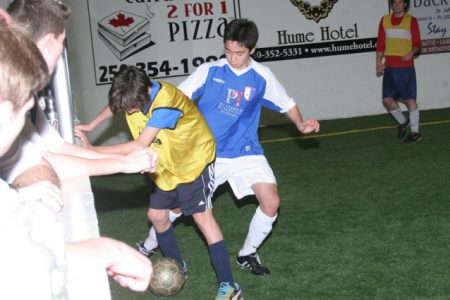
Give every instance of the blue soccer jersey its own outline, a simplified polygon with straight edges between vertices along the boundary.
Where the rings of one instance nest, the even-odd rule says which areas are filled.
[[[260,116],[262,106],[281,112],[286,112],[296,105],[293,99],[287,95],[285,90],[268,68],[252,60],[247,68],[240,70],[233,69],[224,59],[199,66],[195,72],[179,85],[179,89],[183,91],[187,96],[194,100],[198,100],[198,106],[213,133],[216,140],[216,157],[233,158],[248,155],[259,155],[264,153],[259,141],[257,131],[259,126]]]

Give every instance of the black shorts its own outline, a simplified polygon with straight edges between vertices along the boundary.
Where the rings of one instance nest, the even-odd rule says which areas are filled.
[[[386,67],[384,71],[382,90],[382,98],[392,98],[396,100],[409,100],[411,99],[416,100],[417,96],[417,86],[415,68],[411,67],[400,68]]]
[[[170,209],[180,207],[184,215],[190,215],[204,211],[208,208],[212,208],[212,204],[211,200],[214,187],[214,163],[207,165],[201,174],[192,182],[178,185],[174,190],[168,191],[164,191],[155,186],[153,191],[150,196],[149,207],[153,209]]]

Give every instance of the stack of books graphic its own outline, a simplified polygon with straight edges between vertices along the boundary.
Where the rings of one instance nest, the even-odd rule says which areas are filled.
[[[118,11],[109,15],[100,21],[98,23],[98,32],[100,38],[104,43],[114,54],[120,61],[134,54],[147,47],[152,45],[151,37],[148,33],[150,27],[150,23],[148,19],[128,12]]]

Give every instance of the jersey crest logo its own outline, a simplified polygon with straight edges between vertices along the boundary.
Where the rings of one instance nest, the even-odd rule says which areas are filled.
[[[231,89],[228,89],[228,93],[227,98],[225,102],[228,104],[235,102],[235,106],[238,107],[241,105],[242,98],[244,98],[244,100],[248,102],[252,100],[254,97],[256,93],[256,89],[252,87],[245,87],[244,92]]]
[[[245,87],[244,93],[244,97],[246,101],[248,101],[252,100],[255,96],[256,92],[256,88],[252,87]]]
[[[290,0],[293,5],[296,6],[305,17],[310,20],[314,20],[317,24],[321,19],[327,18],[334,5],[339,0],[321,0],[319,5],[311,5],[310,2],[302,0]]]
[[[242,96],[242,92],[237,91],[232,89],[228,89],[228,92],[226,102],[228,104],[232,103],[234,101],[236,102],[236,106],[239,106],[241,101]]]

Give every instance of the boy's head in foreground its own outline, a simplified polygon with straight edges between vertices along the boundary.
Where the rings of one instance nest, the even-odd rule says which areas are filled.
[[[24,33],[17,29],[7,25],[3,19],[0,19],[0,117],[0,156],[6,152],[23,128],[26,114],[34,105],[33,94],[44,87],[49,78],[47,65],[45,61],[36,46]]]
[[[60,1],[52,0],[14,0],[8,7],[7,11],[11,15],[14,24],[20,28],[35,42],[46,62],[50,73],[52,73],[62,53],[64,47],[65,33],[65,25],[71,13],[71,9]]]

